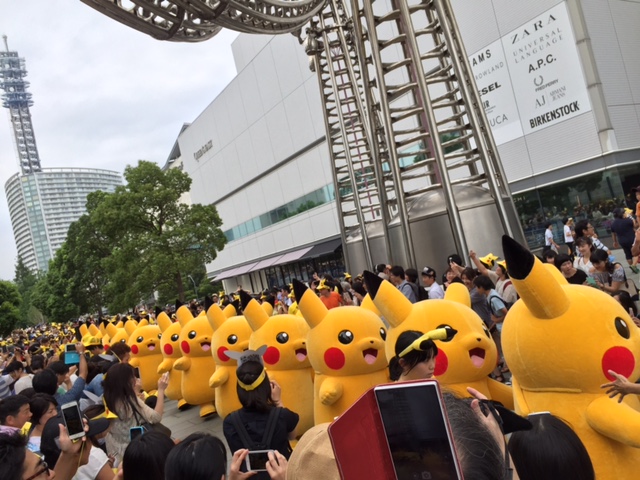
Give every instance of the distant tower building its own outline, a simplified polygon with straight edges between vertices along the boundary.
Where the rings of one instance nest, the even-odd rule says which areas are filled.
[[[28,83],[24,79],[27,73],[24,59],[8,49],[7,37],[3,36],[6,51],[0,51],[0,88],[5,91],[2,97],[2,106],[9,109],[21,171],[10,178],[4,185],[18,254],[30,270],[42,272],[47,271],[49,262],[65,240],[69,226],[86,212],[86,195],[97,190],[111,192],[122,183],[122,176],[117,172],[96,169],[74,168],[57,168],[41,169],[29,108],[33,103],[31,94],[27,92]]]
[[[9,50],[6,34],[3,38],[6,51],[0,51],[0,88],[5,91],[2,97],[2,106],[9,109],[11,122],[13,127],[15,143],[22,173],[31,173],[41,171],[41,166],[33,129],[29,107],[33,105],[32,95],[27,92],[28,82],[24,80],[27,74],[24,58],[20,58],[17,52]]]

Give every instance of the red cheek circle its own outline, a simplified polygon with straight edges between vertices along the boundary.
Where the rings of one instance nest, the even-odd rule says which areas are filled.
[[[438,348],[438,353],[436,357],[436,363],[434,371],[434,376],[441,376],[447,371],[448,367],[448,358],[444,351]]]
[[[131,350],[132,354],[134,354],[135,355],[139,353],[139,350],[137,345],[133,345],[132,347],[131,345]]]
[[[190,352],[190,347],[187,341],[182,341],[181,344],[181,350],[184,352],[182,353],[189,354]]]
[[[110,345],[109,344],[105,344],[104,349],[105,347],[106,352],[107,351],[110,349]]]
[[[228,350],[226,347],[222,346],[217,350],[217,355],[220,360],[224,362],[229,361],[230,359],[226,354],[225,352]]]
[[[172,355],[173,353],[173,347],[169,344],[165,344],[164,347],[164,353],[167,355]]]
[[[345,356],[343,352],[339,349],[334,347],[329,349],[325,351],[324,358],[325,364],[330,368],[334,370],[338,370],[342,368],[345,364]]]
[[[275,347],[272,346],[268,347],[263,357],[264,362],[268,364],[273,365],[275,364],[279,361],[280,357],[280,353],[278,349]]]
[[[616,379],[608,373],[609,369],[623,376],[628,377],[632,374],[635,367],[635,359],[632,353],[626,347],[611,347],[604,355],[602,359],[602,369],[605,377],[611,381]]]

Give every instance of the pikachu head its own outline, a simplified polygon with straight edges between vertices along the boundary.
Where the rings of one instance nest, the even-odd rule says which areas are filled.
[[[237,315],[229,317],[215,304],[207,305],[206,312],[206,318],[210,327],[213,331],[212,355],[217,366],[229,366],[236,367],[236,361],[225,354],[229,351],[242,352],[249,348],[249,341],[252,331],[244,316]]]

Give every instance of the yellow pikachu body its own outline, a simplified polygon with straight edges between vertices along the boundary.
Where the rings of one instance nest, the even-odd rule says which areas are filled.
[[[215,364],[215,372],[210,376],[208,384],[216,393],[216,408],[220,417],[224,418],[232,412],[242,407],[237,396],[237,378],[236,373],[237,361],[226,356],[225,352],[229,351],[242,352],[248,349],[249,341],[252,331],[244,316],[233,316],[229,318],[217,305],[211,305],[206,313],[210,325],[214,331],[212,345],[212,360]]]
[[[179,339],[182,356],[174,362],[173,368],[182,372],[181,392],[184,399],[188,404],[200,406],[200,416],[205,417],[215,413],[215,392],[208,387],[208,380],[215,368],[211,353],[211,349],[213,332],[205,316],[199,316],[187,322],[181,330]],[[181,306],[178,310],[188,310],[186,306]],[[181,316],[176,312],[177,319]]]
[[[160,377],[157,370],[159,365],[163,359],[160,347],[161,335],[161,331],[159,325],[143,325],[136,328],[129,337],[127,344],[131,347],[131,358],[129,363],[133,366],[139,368],[140,378],[141,384],[144,391],[149,392],[157,389],[157,384]]]
[[[512,282],[520,297],[507,314],[502,333],[502,341],[505,358],[512,372],[516,411],[522,415],[543,411],[548,411],[568,422],[587,448],[598,479],[636,479],[640,470],[640,403],[637,396],[627,394],[622,403],[610,398],[600,386],[610,381],[608,369],[624,375],[634,381],[640,376],[640,332],[624,309],[611,296],[591,287],[579,285],[569,285],[556,268],[545,266],[529,252],[509,237],[503,237],[503,247]]]
[[[357,307],[346,306],[327,310],[317,295],[295,279],[293,284],[298,305],[311,329],[307,337],[307,347],[310,361],[315,373],[314,384],[314,424],[330,422],[345,411],[364,393],[372,387],[388,381],[387,361],[385,351],[386,330],[380,318],[370,311]]]
[[[157,372],[160,375],[169,372],[169,384],[164,394],[169,398],[175,400],[182,400],[182,372],[173,368],[174,363],[182,356],[180,346],[180,334],[182,327],[189,321],[185,319],[183,326],[179,321],[173,322],[164,311],[157,315],[157,321],[162,333],[160,345],[163,357],[162,362],[158,365]]]
[[[423,333],[445,326],[449,326],[458,332],[453,339],[446,341],[435,340],[438,351],[434,375],[443,387],[462,397],[468,397],[467,387],[473,387],[491,399],[499,401],[508,408],[513,408],[513,394],[511,388],[488,377],[496,366],[498,358],[497,348],[488,330],[480,318],[470,307],[470,295],[464,284],[453,284],[448,288],[444,299],[434,299],[413,304],[392,284],[369,272],[365,272],[365,282],[375,305],[390,324],[386,346],[388,359],[394,357],[396,340],[402,332],[409,330],[419,331]]]
[[[250,338],[249,345],[249,350],[257,350],[264,345],[268,347],[263,357],[263,362],[268,371],[269,378],[277,382],[281,388],[281,399],[284,406],[298,414],[300,418],[296,430],[299,437],[314,425],[313,416],[313,372],[308,357],[306,341],[310,329],[303,317],[290,314],[284,314],[269,316],[261,305],[244,292],[241,293],[244,315],[253,331]]]

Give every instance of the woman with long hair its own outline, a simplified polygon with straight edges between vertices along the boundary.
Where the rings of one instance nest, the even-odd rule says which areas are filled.
[[[394,348],[395,356],[390,360],[389,365],[390,378],[392,381],[399,382],[415,380],[429,379],[433,377],[436,365],[436,357],[438,353],[438,349],[430,335],[424,335],[421,331],[408,330],[399,335]]]
[[[164,404],[164,393],[168,384],[168,374],[164,374],[158,381],[157,402],[154,410],[149,407],[137,396],[135,389],[136,385],[136,379],[133,367],[128,364],[121,363],[113,366],[109,369],[103,380],[104,396],[104,402],[109,411],[119,418],[112,420],[111,429],[106,437],[107,453],[114,456],[116,465],[120,463],[130,439],[130,428],[137,426],[144,422],[159,423],[162,419]]]
[[[596,250],[591,257],[591,262],[594,268],[592,275],[595,280],[598,287],[605,292],[614,296],[620,289],[625,280],[624,268],[620,263],[613,264],[609,261],[609,257],[605,251],[601,250]]]
[[[57,416],[57,402],[53,396],[42,393],[37,393],[30,399],[29,404],[32,415],[30,421],[33,427],[29,433],[28,449],[35,453],[39,453],[42,434],[44,427],[49,419]]]
[[[574,261],[574,267],[583,271],[588,275],[592,274],[594,269],[590,259],[595,250],[593,246],[591,238],[586,236],[578,238],[575,242],[576,248],[578,255]]]

